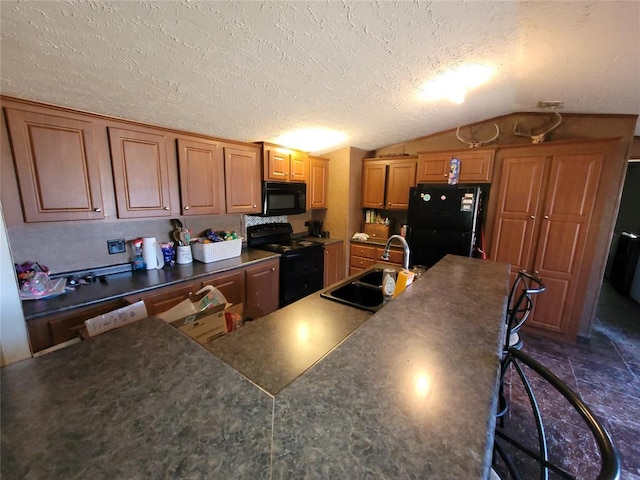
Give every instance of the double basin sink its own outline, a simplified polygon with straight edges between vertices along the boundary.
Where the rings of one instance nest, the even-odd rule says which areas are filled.
[[[364,272],[357,276],[351,278],[337,286],[331,289],[321,293],[321,297],[358,308],[370,311],[375,312],[384,306],[385,300],[382,290],[383,269],[375,269]]]

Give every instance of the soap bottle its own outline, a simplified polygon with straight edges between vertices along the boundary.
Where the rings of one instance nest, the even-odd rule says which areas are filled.
[[[396,271],[393,269],[384,269],[383,271],[382,290],[384,299],[390,299],[394,294],[396,287],[396,283],[395,279],[396,275]]]

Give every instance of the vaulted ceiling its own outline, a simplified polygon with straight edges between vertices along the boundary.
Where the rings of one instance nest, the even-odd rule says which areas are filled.
[[[369,150],[516,111],[538,111],[538,100],[564,101],[564,112],[639,114],[640,110],[640,1],[358,1],[233,2],[195,1],[4,1],[0,2],[0,89],[5,94],[219,137],[247,141],[272,141],[287,131],[304,127],[323,127],[345,132],[344,141],[319,153],[348,145]],[[447,71],[470,64],[490,67],[494,73],[487,82],[470,91],[461,105],[445,100],[430,101],[417,96],[424,83]]]

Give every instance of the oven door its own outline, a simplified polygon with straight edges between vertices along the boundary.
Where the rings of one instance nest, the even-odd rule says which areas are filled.
[[[273,216],[295,214],[301,214],[306,212],[306,184],[302,183],[288,183],[264,182],[262,192],[262,215]]]
[[[323,288],[324,264],[324,260],[323,247],[307,249],[300,252],[288,252],[281,257],[280,270],[280,307],[283,307]]]

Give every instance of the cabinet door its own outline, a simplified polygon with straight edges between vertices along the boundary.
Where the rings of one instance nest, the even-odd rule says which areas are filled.
[[[113,128],[109,127],[109,134],[118,213],[118,218],[159,217],[169,217],[171,213],[171,202],[169,190],[169,172],[167,160],[166,137],[162,135],[133,130]]]
[[[308,174],[307,174],[309,165],[308,156],[306,153],[293,151],[290,156],[289,181],[294,182],[306,182],[308,178]]]
[[[362,178],[363,182],[363,191],[362,206],[365,208],[374,208],[379,209],[384,207],[384,201],[387,167],[386,162],[365,162],[363,165],[363,174]]]
[[[256,151],[252,150],[246,150],[235,148],[225,148],[224,152],[226,199],[226,209],[227,213],[261,213],[261,177],[259,159]]]
[[[189,282],[171,286],[158,288],[151,291],[129,296],[125,299],[132,304],[143,299],[149,317],[166,311],[188,298],[191,294],[195,294],[199,289],[197,283]]]
[[[245,312],[246,316],[255,319],[266,315],[278,309],[279,305],[279,260],[273,260],[260,263],[252,267],[246,268],[246,303]]]
[[[390,163],[388,167],[388,178],[386,190],[386,209],[391,210],[408,210],[409,189],[416,185],[416,161],[409,162],[398,162]]]
[[[561,154],[552,157],[548,185],[545,196],[543,214],[540,219],[541,226],[533,269],[543,280],[548,289],[542,294],[537,296],[534,313],[528,324],[561,333],[566,333],[569,327],[582,263],[590,260],[583,257],[604,157],[600,152],[592,154]]]
[[[31,222],[104,219],[98,152],[95,145],[95,139],[101,132],[90,122],[64,116],[64,114],[49,115],[8,108],[6,114],[22,202],[25,221]]]
[[[320,209],[327,208],[328,172],[329,159],[310,157],[310,168],[309,181],[307,193],[308,203],[308,208],[313,209]]]
[[[122,299],[117,300],[109,301],[89,307],[76,309],[70,312],[60,313],[45,317],[30,320],[26,322],[32,354],[72,339],[78,337],[80,331],[84,326],[84,321],[88,319],[117,309],[129,305],[126,301]]]
[[[202,286],[212,285],[218,289],[225,297],[228,303],[236,304],[245,303],[245,269],[239,269],[229,272],[218,274],[202,282]]]
[[[472,149],[464,151],[423,152],[419,154],[418,158],[417,179],[417,183],[447,183],[450,167],[450,162],[452,158],[456,158],[460,159],[459,183],[490,182],[492,177],[495,149],[482,150]]]
[[[343,246],[343,242],[329,244],[324,246],[324,287],[334,284],[344,278],[345,269],[344,267]]]
[[[418,158],[417,177],[417,183],[446,183],[448,178],[449,168],[451,157],[448,153],[443,154],[441,153],[430,153],[426,154],[419,154]]]
[[[182,210],[182,215],[211,214],[225,213],[224,166],[224,160],[221,146],[212,141],[198,140],[178,139],[178,159],[180,178],[180,190]]]
[[[511,156],[505,155],[500,186],[491,251],[492,260],[507,262],[511,264],[513,276],[520,270],[528,270],[532,268],[532,264],[536,218],[539,209],[543,176],[545,164],[545,156],[541,155],[533,156]]]
[[[267,181],[279,181],[284,182],[289,181],[289,172],[291,155],[288,153],[273,149],[265,151],[264,180]]]
[[[460,160],[459,183],[486,182],[490,182],[492,177],[493,169],[493,165],[495,150],[474,150],[456,155]]]

